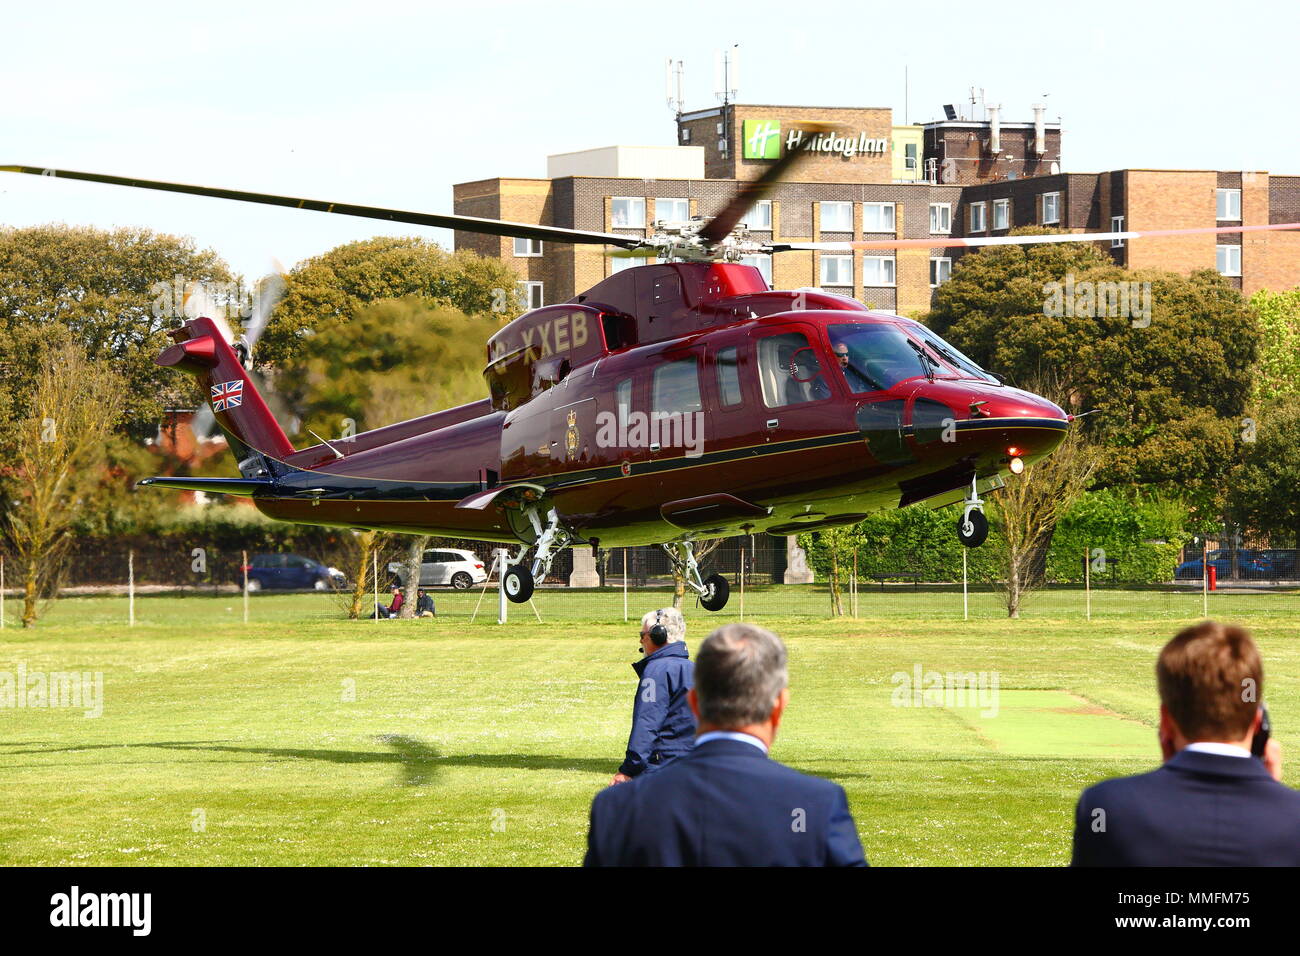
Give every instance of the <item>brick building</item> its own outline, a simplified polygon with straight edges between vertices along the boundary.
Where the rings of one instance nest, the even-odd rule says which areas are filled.
[[[676,146],[607,148],[550,156],[546,179],[491,178],[454,186],[455,213],[631,235],[650,235],[655,222],[714,216],[741,183],[756,178],[792,145],[813,136],[815,150],[798,169],[799,181],[779,184],[770,198],[752,209],[746,223],[756,239],[789,242],[1000,235],[1030,223],[1073,232],[1100,232],[1300,221],[1300,178],[1248,172],[1125,169],[1101,173],[1062,173],[1060,123],[1048,123],[1038,106],[1032,123],[1004,123],[996,110],[983,122],[955,118],[917,126],[893,125],[891,110],[729,104],[678,115]],[[959,251],[937,247],[846,254],[799,251],[751,258],[775,288],[822,288],[852,296],[877,309],[915,315],[928,309],[934,289],[947,279]],[[1260,288],[1289,288],[1300,284],[1300,231],[1108,241],[1101,243],[1121,265],[1184,272],[1215,268],[1248,294]],[[608,257],[600,247],[510,239],[456,232],[455,244],[514,264],[529,307],[566,301],[613,272],[647,260]]]

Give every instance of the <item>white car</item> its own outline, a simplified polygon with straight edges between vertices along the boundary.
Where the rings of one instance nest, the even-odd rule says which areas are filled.
[[[455,549],[431,549],[424,552],[420,573],[419,586],[449,586],[458,590],[465,590],[484,582],[488,576],[483,563],[473,552]],[[388,565],[389,572],[400,580],[403,574],[403,562],[393,562]]]

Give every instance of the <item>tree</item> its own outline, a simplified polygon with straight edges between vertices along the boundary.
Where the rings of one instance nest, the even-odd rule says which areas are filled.
[[[171,343],[164,333],[184,315],[184,287],[201,282],[234,313],[241,308],[240,288],[221,259],[211,250],[198,251],[192,240],[132,227],[106,231],[88,227],[50,226],[0,229],[0,385],[0,412],[6,402],[11,416],[23,414],[23,396],[31,394],[35,376],[34,358],[42,342],[53,337],[68,340],[96,361],[106,362],[121,378],[115,398],[125,423],[140,431],[152,432],[165,405],[182,403],[192,387],[187,378],[153,364],[154,357]]]
[[[472,316],[413,297],[375,302],[359,307],[350,321],[335,323],[302,340],[296,352],[285,360],[275,383],[297,409],[304,426],[326,437],[339,434],[348,419],[361,431],[487,397],[487,387],[481,374],[486,361],[486,340],[497,328],[492,317]]]
[[[1300,399],[1300,287],[1282,292],[1258,291],[1250,298],[1250,305],[1259,317],[1262,336],[1258,367],[1254,380],[1253,400],[1260,405],[1285,397]]]
[[[501,260],[484,258],[465,250],[450,253],[425,238],[379,237],[347,244],[299,264],[286,276],[284,293],[258,346],[258,360],[276,365],[290,362],[304,339],[350,322],[361,307],[382,300],[411,298],[423,301],[425,308],[443,307],[472,315],[490,315],[497,325],[518,315],[521,310],[517,289],[518,274]]]
[[[1233,474],[1230,513],[1237,523],[1252,530],[1289,539],[1293,547],[1300,548],[1300,403],[1293,399],[1277,399],[1263,408],[1252,434],[1254,441],[1241,443],[1242,462]]]
[[[939,288],[929,324],[977,361],[1022,386],[1048,375],[1059,384],[1060,403],[1071,413],[1099,409],[1082,423],[1089,439],[1112,450],[1097,477],[1098,484],[1153,483],[1183,490],[1211,512],[1218,508],[1231,459],[1225,455],[1246,408],[1260,340],[1259,321],[1237,291],[1214,272],[1199,272],[1186,277],[1164,272],[1122,270],[1090,243],[1073,246],[996,247],[963,256],[950,281]]]
[[[1052,455],[1029,466],[1021,475],[1012,477],[996,497],[997,536],[990,539],[1002,559],[1003,592],[1009,618],[1018,618],[1025,596],[1043,583],[1048,549],[1058,522],[1087,489],[1101,456],[1078,429],[1072,429]]]
[[[124,411],[111,397],[123,391],[123,379],[103,360],[91,361],[78,346],[66,341],[44,350],[36,364],[35,379],[26,414],[17,422],[11,455],[2,471],[8,505],[3,526],[4,534],[17,559],[23,597],[22,625],[30,628],[37,620],[40,599],[54,596],[62,559],[71,540],[71,531],[87,498],[105,478],[106,446]]]
[[[409,619],[415,617],[424,551],[432,537],[427,535],[410,535],[407,540],[407,547],[403,563],[403,584],[404,598],[399,613],[399,618]]]

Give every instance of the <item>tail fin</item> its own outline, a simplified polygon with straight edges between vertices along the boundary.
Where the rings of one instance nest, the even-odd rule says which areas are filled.
[[[265,462],[254,460],[263,457],[281,461],[294,452],[294,448],[275,419],[237,355],[212,319],[201,317],[187,322],[170,333],[177,343],[164,351],[155,361],[161,366],[182,368],[196,377],[219,425],[239,460],[241,473],[248,477],[274,470]]]

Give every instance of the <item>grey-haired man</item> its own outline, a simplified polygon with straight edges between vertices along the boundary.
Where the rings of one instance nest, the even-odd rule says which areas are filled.
[[[661,768],[690,750],[694,742],[695,720],[685,697],[693,684],[693,667],[685,643],[686,624],[680,611],[670,607],[649,612],[641,619],[640,644],[644,657],[632,665],[639,679],[634,705],[631,731],[628,740],[625,759],[610,784],[624,783],[642,774]]]

